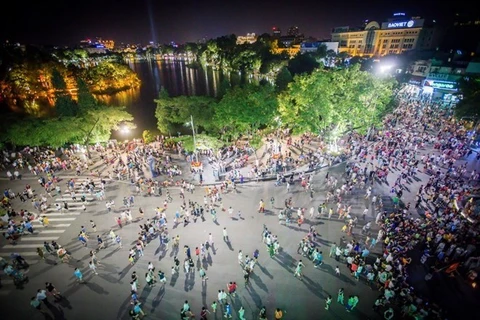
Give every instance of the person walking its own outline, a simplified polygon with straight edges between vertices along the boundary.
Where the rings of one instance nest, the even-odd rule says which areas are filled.
[[[325,300],[326,304],[325,306],[325,310],[329,310],[330,306],[332,302],[332,299],[331,295],[328,295]]]
[[[337,303],[339,303],[343,305],[344,305],[344,289],[342,288],[340,288],[337,294]]]
[[[97,230],[95,222],[92,220],[90,220],[91,226],[94,232],[97,232]]]
[[[117,243],[119,248],[121,249],[122,247],[121,237],[117,234],[115,240],[116,244]]]
[[[229,303],[227,303],[229,302],[225,303],[224,310],[224,317],[227,318],[232,318],[232,309]]]
[[[223,240],[228,243],[229,241],[228,233],[227,232],[226,227],[224,227],[223,230]]]
[[[145,314],[141,307],[141,303],[137,301],[137,302],[134,307],[133,310],[136,315],[142,315],[142,318],[146,316],[148,314]]]
[[[93,261],[90,261],[89,263],[89,267],[92,272],[96,275],[98,275],[97,271],[96,270],[97,267],[96,266]]]
[[[43,260],[45,259],[44,252],[42,248],[40,247],[39,247],[35,250],[37,250],[37,253],[39,257]]]
[[[74,273],[73,273],[76,278],[76,279],[78,282],[79,283],[84,283],[83,276],[82,272],[77,268],[75,268]]]
[[[202,307],[202,309],[200,313],[200,320],[207,320],[207,314],[211,313],[210,312],[206,307]]]
[[[44,227],[48,227],[49,225],[49,220],[47,216],[42,216],[41,222]]]
[[[213,301],[211,305],[212,311],[215,315],[217,310],[218,305],[217,301]]]
[[[158,272],[159,281],[165,285],[165,284],[167,280],[167,279],[164,272],[160,270]]]
[[[299,260],[299,262],[298,262],[294,272],[294,276],[300,278],[298,279],[302,280],[302,269],[304,266],[303,262],[301,261],[303,260]]]
[[[51,283],[50,282],[46,282],[45,284],[48,294],[52,295],[56,300],[60,300],[61,299],[60,292],[56,290],[55,286]]]
[[[245,309],[243,307],[242,305],[238,311],[238,316],[240,320],[246,320],[244,316],[245,314]]]

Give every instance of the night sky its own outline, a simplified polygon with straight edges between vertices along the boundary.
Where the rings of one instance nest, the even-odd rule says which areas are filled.
[[[245,0],[236,1],[228,0],[177,0],[173,1],[155,0],[58,0],[31,1],[11,0],[8,2],[9,10],[5,5],[0,20],[0,41],[8,40],[21,43],[66,45],[77,44],[81,39],[100,37],[113,40],[117,43],[140,43],[145,44],[152,40],[162,43],[196,41],[204,37],[210,38],[233,33],[240,35],[252,32],[259,34],[270,31],[273,26],[280,27],[285,34],[289,26],[297,25],[305,35],[320,38],[329,38],[331,28],[338,26],[356,26],[366,19],[371,20],[384,21],[395,12],[404,12],[409,16],[419,16],[436,19],[439,23],[457,10],[469,11],[470,6],[460,6],[467,1],[440,2],[430,1],[415,1],[355,0],[331,1],[297,0],[293,1]]]

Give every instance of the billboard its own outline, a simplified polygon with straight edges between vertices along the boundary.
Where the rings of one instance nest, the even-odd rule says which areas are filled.
[[[424,21],[424,19],[397,19],[386,22],[382,22],[381,29],[391,29],[410,28],[416,28],[423,27]]]

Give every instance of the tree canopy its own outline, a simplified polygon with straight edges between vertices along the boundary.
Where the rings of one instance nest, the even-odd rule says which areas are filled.
[[[223,133],[235,137],[250,130],[254,131],[262,126],[270,123],[274,116],[277,110],[277,101],[273,86],[269,85],[251,85],[237,86],[229,90],[215,108],[215,115],[213,119],[220,128],[223,128]]]
[[[215,98],[204,96],[188,96],[170,97],[166,89],[162,87],[158,97],[155,101],[157,105],[155,115],[157,119],[157,128],[164,133],[171,132],[176,126],[190,123],[192,116],[194,119],[194,123],[195,127],[200,127],[207,131],[214,130],[215,125],[212,119],[214,115],[214,109],[216,102]]]
[[[279,112],[282,123],[300,133],[307,131],[316,132],[320,129],[332,129],[343,131],[349,128],[363,130],[376,123],[380,120],[393,96],[392,90],[395,83],[393,79],[380,79],[367,72],[361,71],[359,64],[351,67],[338,70],[315,70],[312,74],[296,76],[293,82],[289,84],[288,89],[279,95]]]
[[[4,141],[18,146],[41,146],[60,147],[69,143],[89,144],[101,142],[106,142],[110,137],[112,130],[118,129],[119,124],[132,121],[133,119],[132,115],[125,111],[125,108],[115,107],[98,106],[97,108],[72,117],[62,117],[47,119],[26,118],[11,125],[5,136],[3,137]]]
[[[462,99],[458,103],[455,108],[455,116],[459,118],[474,118],[478,119],[480,115],[480,78],[472,77],[465,77],[459,80],[459,92],[462,96]]]

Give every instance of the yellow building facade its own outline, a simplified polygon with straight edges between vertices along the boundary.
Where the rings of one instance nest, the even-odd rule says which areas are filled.
[[[392,54],[400,54],[410,50],[419,49],[433,49],[436,43],[435,30],[434,26],[424,27],[425,21],[417,17],[407,19],[403,16],[398,16],[380,24],[374,21],[368,22],[361,28],[353,29],[349,27],[342,27],[334,28],[332,32],[332,41],[339,43],[339,52],[345,52],[352,56],[382,56]]]

